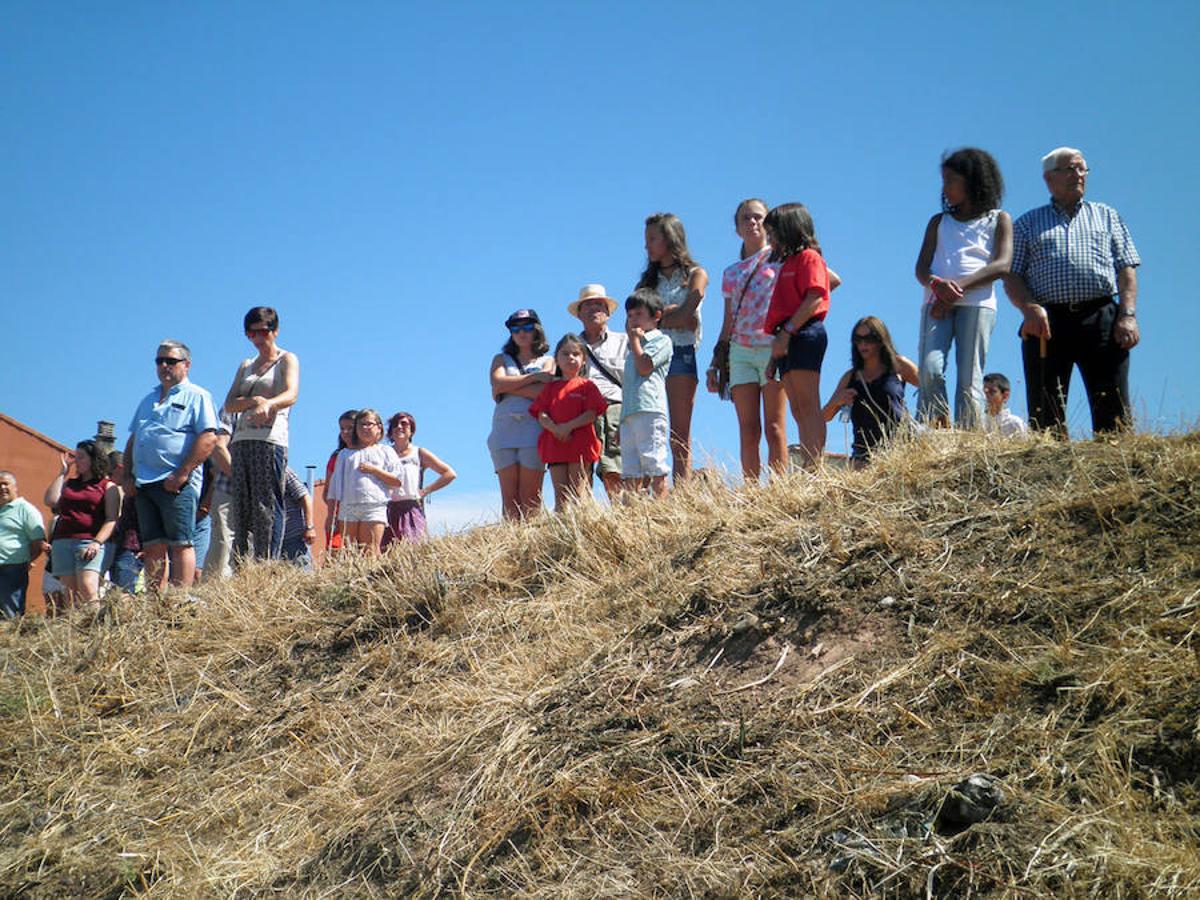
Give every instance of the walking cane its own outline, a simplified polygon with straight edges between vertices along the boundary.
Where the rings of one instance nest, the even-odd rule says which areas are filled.
[[[1046,382],[1046,368],[1048,352],[1048,339],[1044,334],[1039,337],[1039,361],[1038,365],[1039,371],[1040,395],[1038,399],[1038,420],[1040,424],[1043,420],[1041,415],[1047,401],[1048,393],[1048,388]]]

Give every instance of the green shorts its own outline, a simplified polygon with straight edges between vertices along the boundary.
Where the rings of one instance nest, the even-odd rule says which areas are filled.
[[[620,423],[622,406],[620,402],[610,402],[604,414],[595,419],[595,429],[601,443],[601,452],[596,471],[601,478],[608,473],[621,474]]]
[[[766,385],[767,380],[766,371],[771,359],[771,346],[753,347],[746,347],[733,342],[729,348],[730,387],[746,384]]]

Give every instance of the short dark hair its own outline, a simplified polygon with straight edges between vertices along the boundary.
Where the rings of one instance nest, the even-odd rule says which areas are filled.
[[[652,316],[660,319],[663,311],[663,301],[657,291],[649,288],[642,287],[637,289],[625,300],[625,309],[627,313],[636,308],[644,309]]]
[[[250,309],[244,317],[244,330],[249,331],[253,325],[265,325],[271,332],[278,331],[279,318],[275,309],[263,306],[258,306]]]
[[[968,199],[973,211],[980,214],[999,208],[1004,191],[1004,182],[997,162],[989,153],[978,148],[968,147],[942,155],[941,166],[965,178]],[[951,211],[943,195],[942,202],[943,211]]]
[[[406,420],[410,426],[410,435],[415,435],[417,427],[415,419],[411,413],[400,411],[390,417],[387,424],[387,435],[390,439],[391,432],[397,427],[400,422]]]
[[[1004,374],[997,372],[986,374],[983,379],[983,385],[986,386],[990,385],[996,387],[1003,393],[1011,394],[1011,388],[1009,380]]]
[[[765,227],[771,230],[776,240],[772,244],[772,259],[777,261],[786,259],[807,249],[811,249],[823,256],[820,245],[815,235],[815,227],[811,214],[802,203],[786,203],[775,207],[768,212],[764,222]]]

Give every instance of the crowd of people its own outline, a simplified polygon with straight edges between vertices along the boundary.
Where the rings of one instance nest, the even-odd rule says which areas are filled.
[[[1011,383],[1000,373],[985,374],[988,347],[997,317],[997,282],[1021,314],[1022,357],[1031,425],[1064,435],[1067,388],[1074,367],[1079,367],[1097,433],[1129,426],[1128,353],[1141,339],[1136,318],[1138,256],[1127,227],[1112,207],[1084,200],[1088,168],[1081,150],[1061,146],[1042,157],[1042,173],[1051,201],[1013,220],[1000,206],[1005,186],[996,160],[983,149],[963,148],[941,159],[942,208],[926,226],[914,272],[923,292],[916,362],[898,353],[886,324],[874,314],[860,317],[850,332],[850,366],[822,404],[820,375],[829,342],[824,323],[841,278],[827,264],[812,216],[802,204],[743,200],[733,212],[741,252],[722,274],[723,316],[705,387],[734,403],[743,477],[758,481],[764,436],[769,470],[783,471],[788,465],[787,412],[797,424],[802,464],[815,467],[824,456],[826,423],[840,415],[854,428],[850,460],[859,467],[902,426],[983,428],[1008,437],[1025,432],[1025,423],[1007,408]],[[316,523],[308,490],[288,465],[288,415],[299,394],[300,360],[277,345],[279,315],[266,306],[245,315],[244,329],[256,352],[240,364],[219,411],[208,391],[189,382],[190,352],[181,341],[163,340],[154,359],[159,383],[137,406],[124,453],[102,454],[87,440],[62,457],[61,470],[46,489],[45,501],[56,512],[49,533],[8,472],[0,472],[0,605],[8,616],[22,613],[30,560],[44,551],[69,603],[98,604],[102,577],[130,591],[141,574],[155,590],[226,576],[241,560],[284,558],[309,567]],[[551,346],[536,310],[519,308],[504,321],[509,336],[489,368],[494,411],[487,445],[499,483],[503,517],[517,521],[541,509],[544,474],[549,470],[557,510],[590,494],[597,474],[611,500],[636,492],[661,497],[691,473],[691,424],[699,379],[697,360],[708,274],[691,256],[683,223],[671,213],[656,213],[645,220],[646,266],[623,305],[599,283],[585,285],[566,309],[582,326]],[[423,500],[455,479],[452,466],[416,443],[414,415],[398,411],[387,420],[369,408],[349,410],[339,418],[339,440],[326,468],[327,547],[355,546],[376,555],[395,541],[420,541],[426,534]],[[958,379],[952,405],[946,388],[951,347]],[[915,420],[905,407],[905,384],[919,389]],[[622,305],[625,331],[607,327]]]

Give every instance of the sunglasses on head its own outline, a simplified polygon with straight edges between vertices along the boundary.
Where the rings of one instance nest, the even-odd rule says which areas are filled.
[[[165,366],[173,366],[184,361],[184,359],[161,356],[156,356],[155,361],[156,365]]]
[[[522,332],[533,332],[537,324],[530,322],[515,324],[509,326],[510,333],[516,334]]]

